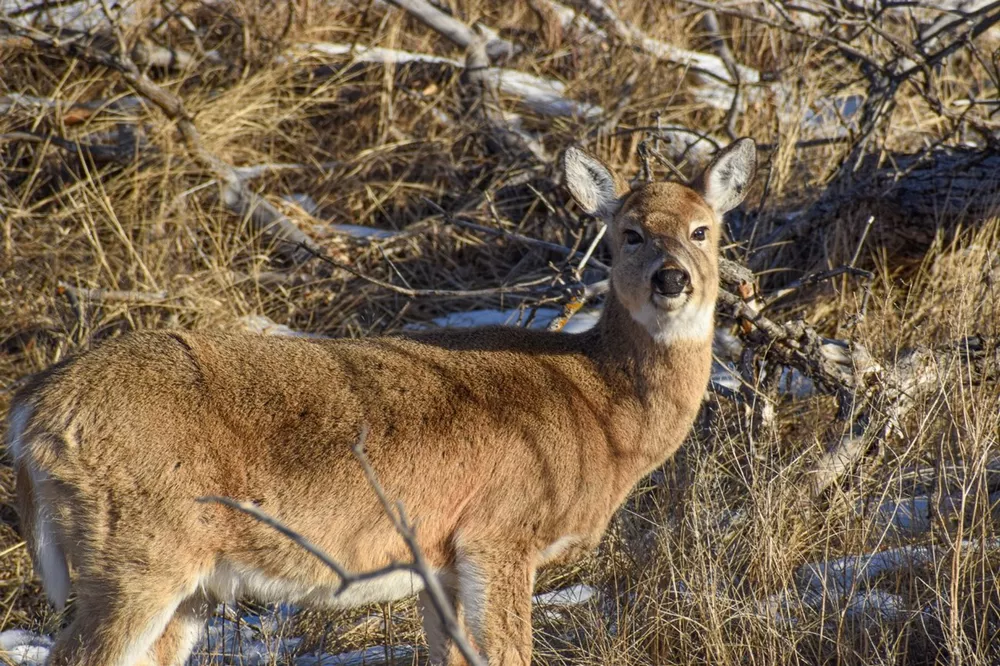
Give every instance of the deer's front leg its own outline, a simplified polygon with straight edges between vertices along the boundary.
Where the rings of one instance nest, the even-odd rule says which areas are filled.
[[[463,608],[466,626],[478,648],[486,658],[489,666],[529,666],[532,651],[531,610],[532,591],[534,580],[534,559],[526,554],[494,551],[487,549],[464,548],[458,554],[457,563],[459,599]]]

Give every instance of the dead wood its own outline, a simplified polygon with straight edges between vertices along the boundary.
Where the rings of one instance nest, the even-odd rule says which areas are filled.
[[[842,435],[817,462],[812,470],[811,489],[813,497],[818,497],[840,480],[875,446],[885,441],[899,430],[900,426],[922,400],[947,385],[946,381],[958,372],[976,382],[995,381],[1000,367],[1000,349],[996,341],[976,337],[963,340],[953,345],[934,349],[924,348],[911,349],[901,354],[897,360],[884,368],[876,364],[858,368],[857,373],[871,388],[863,407],[858,408],[847,432]]]
[[[386,0],[390,3],[399,7],[467,52],[473,44],[482,39],[473,28],[447,14],[425,0]],[[509,41],[495,37],[488,37],[484,46],[487,56],[494,62],[504,60],[512,56],[515,51],[514,45]]]
[[[540,140],[522,129],[520,118],[513,114],[504,112],[500,105],[499,90],[495,80],[488,75],[489,63],[485,48],[486,41],[481,39],[472,43],[467,51],[465,68],[461,77],[465,112],[475,122],[486,141],[487,151],[504,154],[516,161],[530,155],[542,163],[552,161]]]
[[[877,222],[872,229],[871,240],[896,257],[921,256],[941,232],[948,234],[961,225],[966,228],[996,216],[1000,208],[1000,151],[988,148],[940,147],[914,154],[870,155],[863,160],[859,170],[829,184],[821,197],[806,210],[797,212],[791,222],[780,226],[759,242],[762,249],[813,235],[831,220],[852,216],[874,216]],[[847,257],[833,256],[833,261],[848,261]],[[765,261],[766,253],[757,261]]]
[[[599,117],[605,112],[599,106],[575,100],[566,96],[563,83],[517,70],[498,67],[489,67],[481,74],[502,94],[518,100],[537,115],[591,118]],[[296,44],[291,47],[288,57],[298,60],[312,58],[349,57],[352,62],[391,65],[418,63],[442,66],[455,69],[464,69],[464,63],[448,57],[381,47],[370,47],[347,44],[313,42]]]

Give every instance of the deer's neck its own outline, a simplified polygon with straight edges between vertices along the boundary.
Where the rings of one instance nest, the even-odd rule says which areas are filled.
[[[599,338],[593,346],[596,361],[603,367],[618,409],[621,427],[631,434],[632,443],[647,465],[658,465],[676,449],[687,435],[700,407],[710,376],[713,329],[710,324],[704,336],[655,336],[622,305],[612,289],[609,293],[603,314],[594,332]]]

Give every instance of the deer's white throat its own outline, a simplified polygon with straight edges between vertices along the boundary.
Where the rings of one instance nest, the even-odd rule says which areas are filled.
[[[709,338],[713,329],[715,308],[713,303],[704,303],[698,304],[688,300],[684,305],[674,310],[665,310],[648,301],[637,311],[632,312],[633,319],[647,330],[653,339],[660,345],[668,346],[681,341],[691,341],[702,342]]]

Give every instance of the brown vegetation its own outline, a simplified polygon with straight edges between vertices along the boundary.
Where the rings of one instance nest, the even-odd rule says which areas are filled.
[[[720,322],[741,342],[716,351],[742,375],[735,389],[719,387],[680,456],[641,485],[590,562],[540,580],[543,591],[580,579],[598,588],[598,600],[562,612],[536,612],[536,659],[542,663],[646,664],[667,663],[997,663],[1000,611],[994,519],[1000,403],[996,377],[998,247],[996,103],[999,8],[988,2],[782,3],[476,1],[437,5],[467,28],[481,22],[500,37],[454,28],[447,37],[393,3],[150,2],[134,13],[91,3],[94,35],[55,30],[47,13],[0,16],[0,409],[24,377],[101,340],[135,329],[265,327],[336,336],[374,335],[474,308],[521,308],[521,323],[582,300],[583,286],[601,282],[609,259],[603,247],[588,255],[600,223],[580,216],[559,184],[554,158],[575,142],[635,175],[691,175],[729,135],[751,135],[764,147],[761,174],[742,212],[730,215]],[[61,623],[44,604],[17,532],[9,469],[0,466],[3,629],[18,627],[51,632]],[[296,627],[325,651],[417,641],[415,609],[397,605],[381,610],[388,623],[303,613]],[[375,228],[381,235],[357,237],[343,223]],[[481,69],[484,58],[519,75]]]

